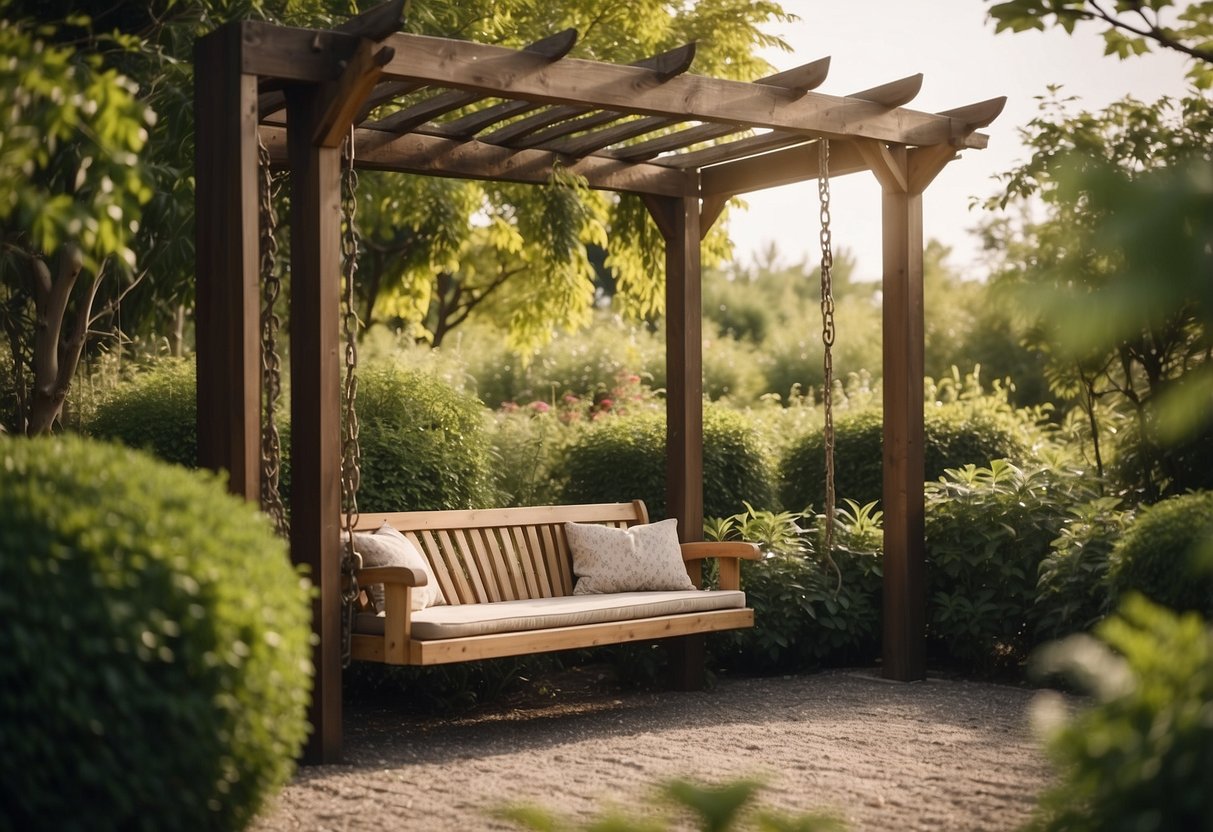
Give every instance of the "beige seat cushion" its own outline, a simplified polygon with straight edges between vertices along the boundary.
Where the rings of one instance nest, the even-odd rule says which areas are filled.
[[[637,592],[531,599],[491,603],[454,605],[428,608],[412,615],[412,638],[419,640],[432,640],[640,619],[651,617],[728,609],[745,608],[745,593],[740,591],[720,591],[688,590],[684,591]],[[384,631],[384,617],[359,616],[357,632],[381,635]]]

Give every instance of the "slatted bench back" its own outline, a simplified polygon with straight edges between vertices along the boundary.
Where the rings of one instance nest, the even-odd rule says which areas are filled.
[[[623,503],[538,507],[361,514],[356,529],[373,532],[385,521],[408,537],[428,559],[448,603],[478,603],[572,595],[573,587],[572,563],[564,527],[565,522],[594,523],[623,528],[647,522],[647,512],[642,501]]]

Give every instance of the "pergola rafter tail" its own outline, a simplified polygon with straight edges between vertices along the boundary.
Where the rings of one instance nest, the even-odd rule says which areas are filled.
[[[576,35],[570,30],[519,49],[399,33],[405,0],[392,0],[328,32],[250,21],[229,24],[198,40],[195,57],[198,408],[199,464],[229,472],[229,488],[254,500],[260,493],[260,405],[258,140],[269,148],[271,163],[291,173],[291,459],[299,486],[291,492],[291,558],[309,566],[318,590],[313,607],[316,679],[310,716],[314,729],[307,755],[314,762],[338,759],[342,740],[340,641],[340,380],[339,353],[341,143],[351,134],[361,168],[494,181],[548,183],[557,165],[579,174],[591,187],[640,195],[666,242],[667,503],[685,541],[699,539],[702,527],[702,364],[700,240],[734,195],[821,177],[822,151],[828,148],[829,177],[871,170],[882,187],[885,564],[884,674],[905,681],[925,676],[923,502],[923,286],[922,191],[962,149],[984,147],[989,138],[978,131],[997,117],[1006,99],[997,98],[934,114],[905,108],[923,86],[918,74],[841,97],[818,92],[828,74],[828,57],[750,83],[692,75],[693,43],[624,66],[569,57]]]

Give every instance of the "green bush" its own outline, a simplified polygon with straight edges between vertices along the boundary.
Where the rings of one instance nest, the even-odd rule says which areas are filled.
[[[197,466],[197,442],[196,369],[193,360],[160,359],[129,381],[121,383],[100,402],[86,425],[86,432],[99,438],[116,440],[130,447],[147,450],[163,460],[193,468]]]
[[[736,539],[757,543],[764,553],[761,560],[742,562],[741,585],[747,596],[747,605],[755,609],[755,627],[716,634],[710,643],[714,662],[734,672],[767,674],[798,672],[828,663],[853,662],[869,663],[878,652],[882,579],[880,552],[881,529],[879,512],[852,504],[840,513],[837,539],[829,561],[823,555],[819,527],[801,527],[801,514],[749,510],[741,515],[705,522],[706,538],[715,540]]]
[[[1198,492],[1171,498],[1144,509],[1113,551],[1109,578],[1115,594],[1122,595],[1130,591],[1139,591],[1155,602],[1175,609],[1196,611],[1213,616],[1213,573],[1198,573],[1194,561],[1213,540],[1213,492]]]
[[[490,474],[490,445],[485,425],[487,414],[478,400],[429,375],[388,365],[365,368],[360,374],[357,407],[360,427],[361,483],[358,498],[360,511],[379,512],[483,507],[495,503]]]
[[[1034,832],[1134,832],[1145,830],[1188,830],[1206,832],[1213,827],[1213,791],[1210,787],[1213,758],[1213,629],[1195,613],[1177,614],[1133,594],[1126,599],[1118,615],[1098,625],[1097,638],[1081,635],[1047,647],[1036,659],[1040,671],[1063,672],[1094,698],[1094,705],[1075,714],[1057,693],[1037,705],[1039,722],[1057,724],[1047,745],[1060,779],[1042,796],[1037,814],[1028,828]]]
[[[1028,449],[1020,435],[1022,427],[1014,424],[1011,416],[988,407],[975,406],[967,401],[928,407],[924,417],[926,481],[937,479],[949,468],[959,468],[969,463],[983,465],[994,459],[1009,458],[1020,462]],[[881,409],[872,409],[842,416],[835,424],[835,493],[863,503],[882,499],[883,417]],[[793,444],[781,463],[782,503],[789,508],[824,507],[825,470],[824,435],[819,429],[811,431]]]
[[[0,618],[6,623],[0,666],[0,829],[227,830],[242,828],[289,776],[307,732],[305,713],[310,687],[310,594],[267,524],[247,503],[228,496],[218,478],[172,467],[111,445],[71,437],[59,440],[0,439]]]
[[[927,484],[925,524],[928,601],[928,636],[948,657],[980,670],[1021,661],[1031,643],[1030,624],[1040,568],[1075,508],[1098,497],[1097,482],[1082,472],[1050,468],[1022,469],[998,459],[988,469],[974,466],[950,470],[944,480]]]
[[[1058,537],[1052,541],[1050,551],[1040,563],[1036,592],[1031,611],[1034,632],[1037,642],[1088,630],[1108,613],[1112,602],[1108,579],[1111,551],[1132,521],[1133,513],[1120,508],[1120,500],[1114,497],[1101,497],[1071,508]]]
[[[562,492],[562,503],[586,503],[643,500],[653,520],[666,517],[666,430],[664,413],[642,413],[598,420],[570,446],[561,466],[566,479]],[[740,510],[746,502],[765,508],[774,503],[768,460],[755,431],[740,414],[718,405],[707,405],[704,410],[703,475],[704,515],[723,517]]]

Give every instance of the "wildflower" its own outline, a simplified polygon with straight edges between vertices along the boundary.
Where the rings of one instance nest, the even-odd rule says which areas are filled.
[[[530,403],[529,407],[537,413],[545,413],[549,411],[550,407],[546,402],[539,400]]]

